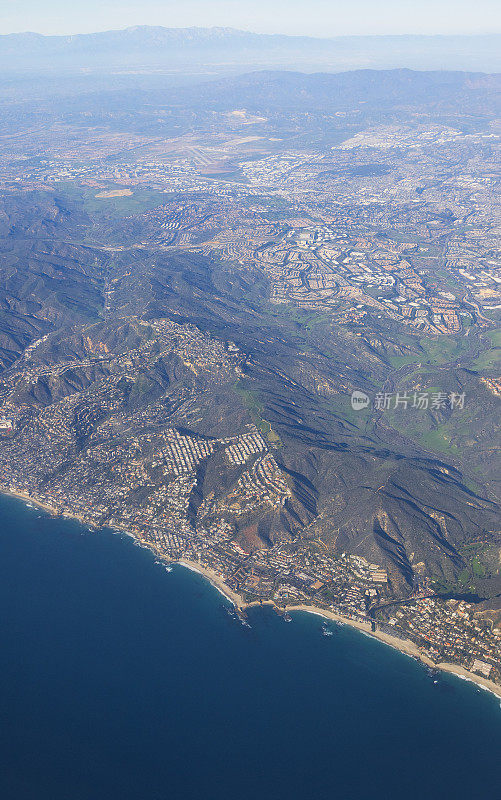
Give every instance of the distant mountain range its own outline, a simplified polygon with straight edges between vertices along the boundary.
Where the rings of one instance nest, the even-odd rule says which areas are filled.
[[[491,72],[501,72],[501,35],[449,36],[346,36],[327,39],[294,36],[258,34],[227,28],[172,28],[140,26],[120,30],[70,36],[44,36],[33,32],[0,36],[0,69],[9,72],[29,71],[54,72],[126,72],[201,71],[205,69],[219,73],[240,71],[250,68],[300,69],[304,71],[343,71],[363,68],[386,69],[406,67],[421,70],[461,70]]]

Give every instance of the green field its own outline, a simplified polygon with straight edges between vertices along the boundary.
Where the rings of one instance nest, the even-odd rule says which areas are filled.
[[[436,366],[448,363],[457,359],[469,349],[469,341],[461,335],[456,336],[423,337],[420,341],[420,345],[424,351],[423,364],[430,365]]]
[[[131,187],[133,194],[123,196],[107,198],[99,198],[95,196],[102,191],[120,190],[127,187],[115,185],[108,185],[105,190],[94,188],[82,188],[70,182],[58,183],[58,189],[62,190],[64,194],[73,199],[82,201],[84,211],[92,216],[116,217],[120,218],[154,209],[168,202],[168,195],[160,191]]]
[[[166,196],[164,193],[152,190],[138,189],[134,189],[132,195],[126,196],[107,198],[99,198],[95,196],[98,192],[93,190],[84,194],[84,208],[86,212],[93,215],[103,214],[107,216],[123,217],[144,212],[160,206],[166,203]],[[109,187],[110,190],[121,187]]]
[[[489,370],[497,368],[501,368],[501,328],[498,328],[485,334],[485,338],[489,339],[491,343],[491,347],[487,350],[479,355],[472,363],[473,367],[478,370]]]
[[[457,359],[463,354],[468,352],[470,342],[463,335],[453,336],[445,336],[422,337],[419,341],[419,347],[414,354],[403,356],[392,356],[388,359],[393,367],[397,369],[407,364],[418,363],[422,364],[422,369],[432,366],[438,366],[446,364]]]
[[[244,387],[242,383],[238,382],[234,387],[234,391],[239,395],[244,405],[248,410],[256,427],[267,440],[270,444],[278,446],[282,443],[277,433],[273,430],[269,422],[263,418],[264,409],[258,398],[257,393]]]
[[[425,448],[440,452],[447,453],[453,456],[461,455],[461,450],[457,445],[452,443],[450,429],[449,425],[446,423],[424,433],[416,437],[417,441]]]
[[[419,362],[419,354],[415,353],[410,355],[404,356],[391,356],[387,358],[390,363],[396,370],[403,366],[408,365]]]
[[[498,348],[493,348],[483,353],[476,359],[472,363],[475,369],[480,370],[489,370],[497,368],[501,368],[501,348],[497,347]]]

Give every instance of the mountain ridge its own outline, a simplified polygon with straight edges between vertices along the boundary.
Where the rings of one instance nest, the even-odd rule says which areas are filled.
[[[312,67],[323,65],[328,69],[346,70],[364,67],[383,68],[404,66],[420,69],[460,69],[491,72],[501,70],[501,34],[427,36],[415,34],[408,35],[315,37],[257,33],[226,27],[206,27],[172,28],[144,25],[87,34],[45,35],[30,31],[0,35],[0,65],[5,70],[34,69],[54,71],[58,69],[103,69],[120,70],[135,66],[144,69],[168,69],[184,64],[193,66],[213,65],[223,71],[253,64]]]

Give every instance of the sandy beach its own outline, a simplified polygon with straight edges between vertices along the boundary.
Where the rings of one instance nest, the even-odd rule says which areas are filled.
[[[303,605],[288,606],[287,611],[299,611],[311,613],[349,625],[407,655],[417,658],[428,667],[451,673],[463,679],[467,680],[492,693],[501,700],[501,686],[489,680],[467,670],[462,666],[443,662],[435,663],[422,653],[415,643],[408,639],[401,639],[380,631],[371,632],[371,624],[341,616],[329,610]]]
[[[344,617],[333,611],[319,607],[301,604],[287,606],[286,611],[291,612],[298,611],[312,614],[351,626],[407,655],[418,659],[427,666],[454,674],[461,679],[469,681],[492,693],[501,700],[501,686],[458,665],[441,662],[436,664],[426,657],[411,640],[394,637],[381,631],[372,631],[370,623]],[[263,605],[276,606],[273,601],[269,600],[246,603],[242,596],[232,590],[218,573],[206,566],[187,559],[174,560],[165,556],[154,546],[138,538],[128,531],[116,528],[118,533],[130,536],[148,548],[165,563],[178,564],[205,577],[224,597],[241,610]],[[1,489],[2,493],[32,504],[52,515],[62,514],[60,509],[41,502],[23,492]],[[99,527],[77,514],[65,512],[63,516],[75,519],[89,527]]]
[[[14,497],[39,508],[53,516],[61,516],[69,519],[73,519],[88,527],[96,529],[99,527],[96,523],[74,512],[70,512],[48,504],[36,499],[24,492],[4,489],[1,489],[0,492],[5,495]]]
[[[408,639],[402,639],[381,631],[373,632],[370,623],[344,617],[330,610],[318,607],[305,605],[288,605],[286,611],[291,612],[298,611],[312,614],[348,625],[392,647],[400,652],[419,660],[428,667],[451,673],[462,679],[467,680],[492,693],[501,700],[501,686],[458,665],[443,662],[435,663],[422,653],[416,644]],[[176,562],[202,575],[229,600],[243,611],[263,605],[276,606],[271,600],[246,603],[241,596],[230,589],[225,583],[222,577],[210,569],[195,562],[182,560]]]
[[[234,592],[225,584],[223,579],[213,570],[205,566],[202,566],[196,562],[189,561],[185,559],[183,559],[171,563],[176,563],[192,571],[196,572],[206,578],[216,589],[236,606],[243,609],[245,606],[240,595]]]
[[[14,497],[42,509],[48,513],[52,515],[57,515],[61,512],[56,507],[45,504],[35,499],[26,493],[23,492],[5,489],[1,489],[1,493],[10,496]],[[74,516],[76,519],[76,515],[71,515]]]

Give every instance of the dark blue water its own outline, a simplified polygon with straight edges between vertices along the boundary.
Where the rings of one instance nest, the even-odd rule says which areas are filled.
[[[177,566],[169,575],[130,540],[108,533],[89,532],[75,523],[50,518],[4,497],[0,501],[0,797],[5,800],[212,800],[240,799],[279,800],[349,798],[421,799],[501,797],[501,710],[495,697],[449,675],[436,687],[419,664],[348,628],[337,628],[333,637],[322,637],[319,618],[299,614],[287,625],[270,610],[257,608],[251,615],[252,630],[244,628],[222,611],[223,598],[200,577]]]

